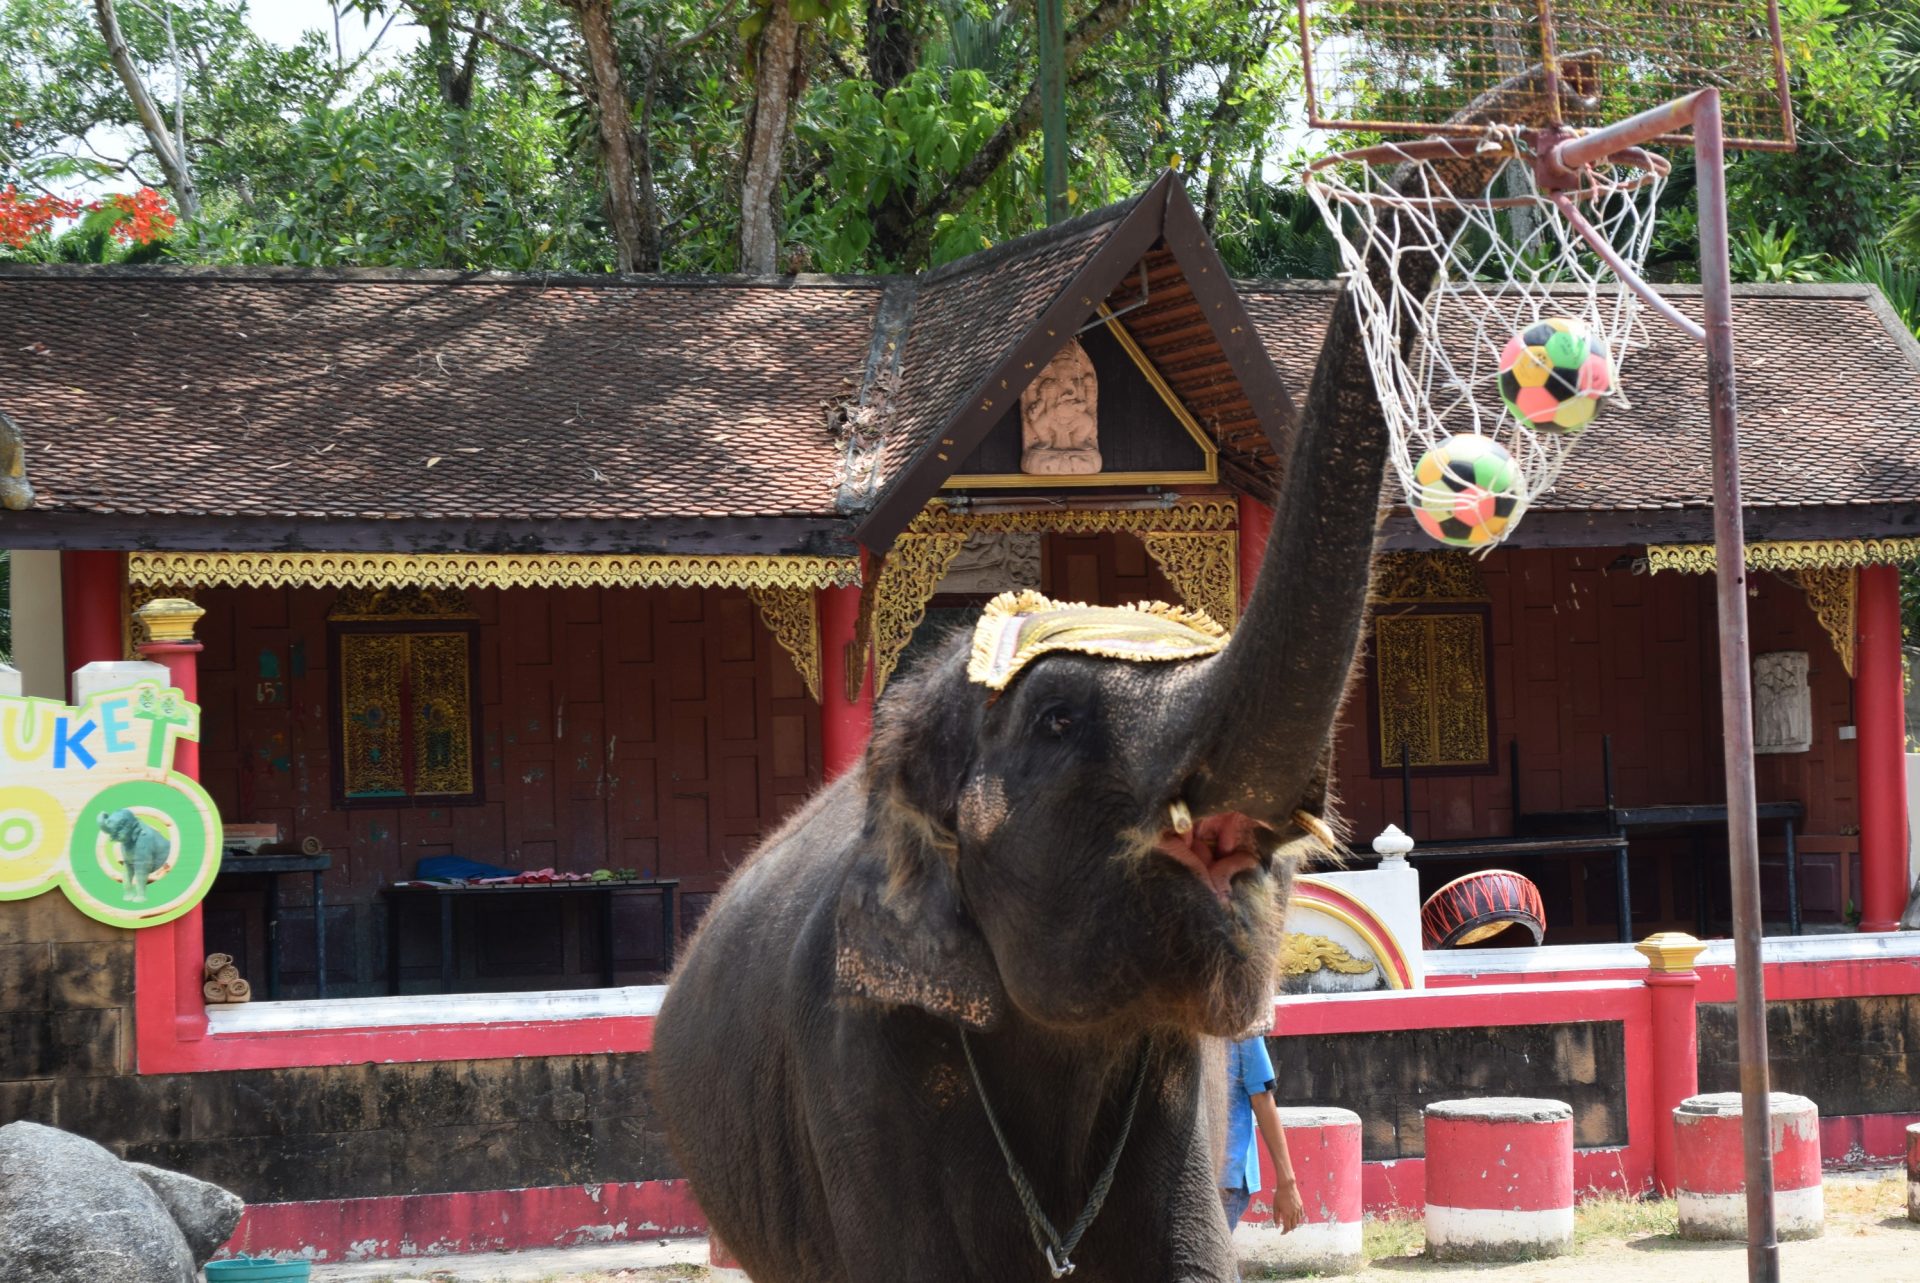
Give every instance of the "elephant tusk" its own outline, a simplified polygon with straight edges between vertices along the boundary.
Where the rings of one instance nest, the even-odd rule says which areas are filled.
[[[1187,803],[1182,799],[1177,798],[1168,804],[1171,825],[1175,832],[1183,836],[1191,832],[1193,827],[1193,819]]]
[[[1291,818],[1295,825],[1318,841],[1330,851],[1336,848],[1336,838],[1330,827],[1319,817],[1301,809],[1293,812]]]

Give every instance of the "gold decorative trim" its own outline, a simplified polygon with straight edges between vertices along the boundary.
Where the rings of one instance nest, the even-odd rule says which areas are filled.
[[[1023,473],[991,474],[951,474],[942,486],[954,490],[1028,487],[1059,488],[1105,486],[1217,484],[1219,478],[1218,445],[1203,430],[1122,324],[1104,303],[1098,308],[1106,327],[1179,424],[1201,450],[1205,464],[1200,470],[1148,472],[1105,472],[1092,474],[1039,476]]]
[[[1112,531],[1175,533],[1237,530],[1239,509],[1233,500],[1193,500],[1162,507],[1114,509],[1082,508],[1060,508],[976,511],[934,500],[907,527],[912,534],[961,533],[1047,533],[1088,534]]]
[[[1854,645],[1857,617],[1857,570],[1849,568],[1810,568],[1789,573],[1805,595],[1809,606],[1827,634],[1848,676],[1854,675]]]
[[[1187,605],[1198,609],[1230,629],[1237,619],[1239,598],[1237,533],[1231,530],[1218,532],[1141,532],[1139,539]]]
[[[446,589],[612,587],[721,587],[795,589],[853,586],[860,582],[858,558],[807,556],[526,555],[297,553],[129,553],[129,584],[188,586],[383,588],[405,586]]]
[[[911,529],[897,538],[862,595],[860,618],[856,627],[856,651],[864,658],[867,643],[871,641],[874,664],[874,695],[879,696],[924,614],[937,585],[968,538],[966,530],[919,534]],[[857,699],[856,679],[861,675],[850,658],[848,671],[849,697]]]
[[[1373,597],[1378,602],[1408,602],[1485,601],[1489,599],[1478,559],[1465,551],[1391,551],[1379,553],[1374,560]]]
[[[195,626],[206,611],[190,600],[176,597],[156,597],[143,604],[134,616],[144,629],[151,643],[187,642],[193,640]]]
[[[328,619],[335,622],[380,620],[472,619],[477,617],[463,594],[457,590],[422,587],[409,584],[378,588],[350,588],[344,591],[329,610]]]
[[[127,581],[122,583],[122,599],[121,628],[123,644],[123,659],[138,660],[143,658],[139,651],[141,629],[137,625],[138,612],[149,602],[165,598],[191,599],[192,594],[185,586],[176,584],[137,584]]]
[[[1648,937],[1634,946],[1648,961],[1649,971],[1661,974],[1673,974],[1691,972],[1694,968],[1695,960],[1706,947],[1700,940],[1685,932],[1660,932]]]
[[[1755,542],[1746,546],[1746,565],[1751,569],[1774,571],[1853,568],[1875,565],[1904,565],[1920,559],[1920,537],[1891,537],[1875,539],[1783,541]],[[1713,544],[1689,544],[1685,545],[1649,545],[1647,561],[1649,573],[1671,570],[1687,573],[1714,573],[1716,562]]]
[[[812,590],[801,588],[749,588],[748,593],[758,609],[763,623],[788,655],[805,683],[809,695],[818,703],[821,699],[821,667],[819,622],[816,596]]]

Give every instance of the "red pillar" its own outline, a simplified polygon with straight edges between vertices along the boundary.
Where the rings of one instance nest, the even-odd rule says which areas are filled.
[[[821,638],[822,680],[821,732],[823,779],[830,782],[860,760],[870,734],[873,697],[871,657],[862,658],[863,679],[857,698],[849,701],[846,686],[846,658],[855,641],[863,588],[857,587],[819,589],[818,603]],[[864,551],[861,558],[863,577],[870,571],[870,559]]]
[[[1238,566],[1240,605],[1243,612],[1252,593],[1265,552],[1274,517],[1273,510],[1259,499],[1243,494],[1238,496]]]
[[[70,683],[72,672],[87,663],[124,660],[122,577],[123,553],[108,551],[65,551],[61,552],[62,615],[66,677]]]
[[[1861,931],[1894,931],[1906,904],[1908,860],[1906,822],[1904,690],[1901,654],[1902,634],[1898,569],[1891,566],[1868,566],[1858,572],[1857,613],[1858,628],[1854,688],[1860,796]]]
[[[1673,1110],[1698,1091],[1697,990],[1700,978],[1693,964],[1704,946],[1690,934],[1666,931],[1647,938],[1636,947],[1650,962],[1645,982],[1650,989],[1652,1054],[1650,1070],[1653,1078],[1654,1168],[1657,1193],[1671,1197],[1679,1177]]]
[[[205,953],[202,908],[198,905],[174,921],[136,931],[136,1022],[173,1022],[177,1041],[201,1039],[205,1030],[205,1003],[202,983]],[[190,702],[197,703],[197,658],[203,647],[193,636],[193,627],[205,611],[181,599],[157,599],[141,607],[137,617],[150,639],[137,645],[142,658],[167,668],[170,682]],[[182,738],[176,741],[173,768],[195,780],[199,778],[199,743]]]

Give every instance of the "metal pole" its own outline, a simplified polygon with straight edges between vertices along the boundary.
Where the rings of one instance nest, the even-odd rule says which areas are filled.
[[[1717,603],[1730,866],[1737,981],[1737,1026],[1740,1058],[1748,1232],[1748,1276],[1752,1283],[1777,1283],[1780,1274],[1773,1196],[1773,1165],[1770,1138],[1770,1093],[1762,948],[1747,612],[1747,580],[1739,480],[1724,142],[1719,93],[1710,89],[1699,93],[1694,125],[1698,187],[1700,257],[1711,415]]]
[[[1067,132],[1065,90],[1065,0],[1034,0],[1038,22],[1044,156],[1043,169],[1047,221],[1050,226],[1067,217]]]

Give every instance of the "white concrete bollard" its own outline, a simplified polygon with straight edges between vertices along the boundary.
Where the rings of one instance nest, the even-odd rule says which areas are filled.
[[[1338,1275],[1357,1271],[1362,1260],[1361,1118],[1354,1112],[1341,1108],[1291,1107],[1277,1109],[1306,1218],[1293,1232],[1284,1234],[1270,1219],[1256,1224],[1244,1221],[1236,1234],[1236,1247],[1243,1266],[1287,1273]]]
[[[1679,1236],[1696,1240],[1745,1240],[1747,1228],[1741,1094],[1732,1092],[1694,1095],[1674,1109]],[[1817,1238],[1823,1231],[1824,1211],[1818,1108],[1806,1097],[1773,1092],[1770,1103],[1777,1236],[1782,1240]]]
[[[1425,1109],[1425,1233],[1429,1256],[1442,1261],[1498,1262],[1562,1255],[1571,1249],[1574,1229],[1573,1148],[1572,1110],[1566,1103],[1542,1099],[1497,1097],[1432,1103]]]

